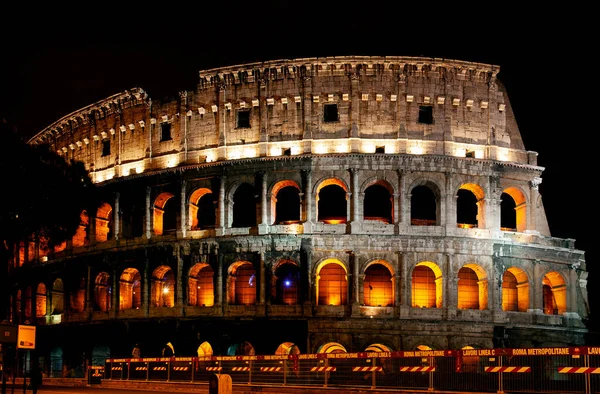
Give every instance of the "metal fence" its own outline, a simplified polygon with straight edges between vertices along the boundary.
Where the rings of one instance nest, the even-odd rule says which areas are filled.
[[[300,354],[281,356],[272,355],[121,359],[107,359],[104,368],[103,379],[140,381],[207,382],[213,374],[229,374],[233,384],[370,388],[493,392],[498,393],[583,393],[588,394],[600,392],[600,347],[574,347],[570,348],[481,349],[418,351]]]

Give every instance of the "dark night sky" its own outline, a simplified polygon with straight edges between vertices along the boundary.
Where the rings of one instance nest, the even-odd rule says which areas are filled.
[[[592,10],[574,3],[522,8],[516,7],[500,8],[504,3],[489,5],[450,2],[444,7],[432,3],[378,2],[293,2],[281,1],[245,2],[209,2],[161,4],[153,9],[148,3],[137,5],[99,3],[84,9],[45,8],[45,4],[19,10],[20,5],[5,5],[0,28],[1,51],[0,110],[27,136],[33,135],[60,118],[80,108],[130,88],[141,87],[156,101],[196,87],[199,70],[265,60],[354,55],[377,56],[425,56],[494,64],[502,67],[499,77],[505,84],[526,148],[539,153],[538,164],[546,168],[540,188],[553,237],[577,239],[576,246],[586,252],[587,265],[591,275],[587,288],[593,290],[592,282],[599,273],[589,224],[598,219],[592,203],[593,173],[588,173],[592,146],[598,139],[593,128],[597,89],[595,62],[587,48],[596,42],[591,22]]]

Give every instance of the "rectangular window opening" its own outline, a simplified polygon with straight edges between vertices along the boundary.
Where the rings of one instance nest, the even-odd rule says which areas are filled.
[[[236,128],[250,128],[250,111],[248,110],[238,110],[237,113],[237,124]]]
[[[110,140],[108,139],[106,139],[102,141],[102,156],[110,156]]]
[[[473,151],[466,151],[465,157],[470,158],[475,158],[475,152]]]
[[[335,122],[339,121],[338,109],[338,105],[336,104],[325,104],[324,107],[324,122]]]
[[[291,156],[291,148],[283,148],[282,151],[282,155],[285,156]]]
[[[377,146],[375,149],[375,153],[385,153],[385,146]]]
[[[425,106],[419,106],[419,112],[418,123],[427,124],[433,124],[433,107],[429,105]]]
[[[164,141],[168,141],[172,139],[171,134],[171,124],[169,123],[162,123],[161,126],[161,137],[160,141],[162,142]]]

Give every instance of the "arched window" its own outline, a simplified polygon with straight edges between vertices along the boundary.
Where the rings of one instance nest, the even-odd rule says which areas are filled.
[[[527,228],[527,205],[525,196],[521,190],[515,187],[510,187],[505,189],[501,195],[501,222],[500,226],[502,231],[511,231],[524,232]]]
[[[442,273],[438,266],[432,262],[420,262],[414,267],[412,274],[411,291],[412,307],[419,308],[442,308]]]
[[[86,283],[85,278],[80,278],[75,280],[72,286],[70,286],[69,298],[69,302],[70,310],[77,313],[83,312],[85,307]]]
[[[154,203],[153,225],[154,233],[157,235],[161,235],[167,232],[171,232],[176,229],[177,213],[177,204],[173,194],[166,192],[164,192],[158,195]]]
[[[318,296],[318,305],[346,305],[348,301],[348,285],[345,267],[335,260],[328,260],[322,264],[318,272],[317,280]]]
[[[367,306],[393,306],[394,302],[394,295],[392,283],[392,277],[390,271],[385,265],[377,263],[369,265],[365,271],[365,276],[363,289],[364,303]]]
[[[238,186],[233,196],[233,216],[232,227],[242,228],[243,227],[255,227],[257,223],[257,214],[256,210],[257,208],[254,185],[244,183]]]
[[[502,309],[505,311],[515,311],[526,312],[529,308],[529,285],[527,275],[522,269],[515,267],[511,267],[503,274],[502,287]]]
[[[338,184],[329,184],[319,189],[318,196],[318,220],[330,224],[347,223],[347,210],[346,191]]]
[[[98,208],[96,216],[96,242],[105,242],[113,238],[114,229],[113,220],[113,210],[111,205],[105,202]]]
[[[274,283],[275,296],[274,303],[280,305],[294,305],[299,304],[301,300],[300,295],[300,280],[301,276],[299,267],[293,262],[286,261],[281,263],[277,266],[273,277]]]
[[[279,189],[273,201],[276,205],[275,214],[275,224],[288,224],[300,222],[300,191],[295,183],[293,186],[285,186]]]
[[[110,278],[109,274],[105,272],[100,272],[102,273],[98,274],[95,281],[94,294],[95,305],[96,309],[105,312],[111,309],[112,300],[111,297],[112,292],[112,288],[110,284]]]
[[[120,310],[131,309],[139,309],[141,306],[141,274],[136,268],[128,268],[123,271],[120,280],[120,289],[119,293],[120,301]]]
[[[195,190],[190,197],[189,212],[189,217],[191,221],[189,224],[192,230],[196,230],[201,229],[201,230],[214,228],[216,224],[216,215],[217,203],[211,189],[207,188],[200,188]]]
[[[40,318],[44,318],[46,314],[47,306],[46,304],[47,300],[47,292],[46,287],[44,283],[39,283],[37,287],[36,294],[36,317]]]
[[[424,184],[413,188],[411,192],[411,225],[428,226],[433,226],[437,225],[437,201],[436,196],[432,189]]]
[[[152,279],[151,302],[154,307],[175,307],[175,280],[173,271],[168,265],[161,265],[155,269],[152,275]]]
[[[555,315],[564,314],[566,311],[567,300],[566,299],[566,285],[563,276],[557,272],[548,272],[543,279],[543,308],[544,314]]]
[[[363,216],[364,220],[370,220],[379,221],[385,223],[393,223],[393,201],[390,190],[382,184],[374,184],[365,189],[363,208]]]
[[[52,293],[52,309],[51,313],[54,315],[59,314],[63,314],[65,306],[64,291],[64,285],[62,279],[58,278],[53,282]]]
[[[213,282],[214,272],[211,266],[205,263],[198,263],[191,268],[188,283],[188,304],[192,306],[214,306],[214,286]]]
[[[457,223],[458,227],[467,228],[478,228],[478,211],[477,198],[471,190],[460,188],[457,193]]]
[[[487,309],[487,279],[482,269],[478,266],[474,264],[467,264],[458,271],[458,309]]]

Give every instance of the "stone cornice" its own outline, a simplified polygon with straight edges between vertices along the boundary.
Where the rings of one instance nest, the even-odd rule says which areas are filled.
[[[243,64],[239,65],[203,70],[199,72],[201,86],[228,85],[244,82],[251,82],[285,78],[309,78],[321,75],[347,75],[358,79],[362,75],[376,75],[382,73],[389,72],[399,75],[400,79],[410,75],[419,75],[433,77],[448,78],[452,77],[461,80],[474,80],[495,85],[497,75],[500,70],[500,66],[487,64],[439,58],[388,56],[384,57],[364,56],[342,56],[338,57],[306,58],[276,60]]]
[[[121,93],[116,94],[90,105],[73,112],[63,117],[44,129],[29,140],[28,144],[43,144],[71,129],[78,127],[80,125],[94,122],[100,114],[103,117],[109,114],[121,112],[122,108],[129,103],[133,105],[145,104],[150,106],[151,102],[150,98],[144,90],[136,87]]]

